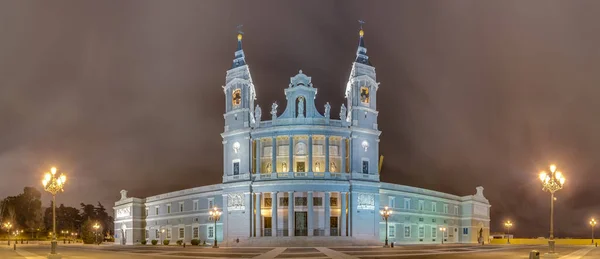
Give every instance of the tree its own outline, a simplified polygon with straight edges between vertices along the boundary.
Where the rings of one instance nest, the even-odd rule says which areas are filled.
[[[81,237],[85,245],[86,244],[94,244],[98,239],[98,242],[102,242],[102,230],[103,232],[102,226],[96,231],[93,227],[96,221],[89,219],[83,223],[81,230]],[[98,237],[96,237],[96,234],[98,234]]]
[[[61,206],[56,207],[56,228],[57,234],[59,234],[61,231],[78,232],[81,227],[82,223],[82,219],[79,213],[78,209],[71,207],[64,206],[64,204],[59,205]],[[46,209],[44,216],[44,222],[47,227],[48,231],[52,231],[52,203],[51,206]],[[59,235],[56,237],[60,237]]]

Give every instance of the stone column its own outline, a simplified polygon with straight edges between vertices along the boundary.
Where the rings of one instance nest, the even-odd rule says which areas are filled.
[[[272,137],[272,156],[271,169],[271,173],[276,173],[276,169],[277,165],[276,162],[276,158],[277,144],[276,137]]]
[[[288,192],[288,236],[294,236],[294,222],[295,224],[294,217],[294,192],[290,192],[292,191]]]
[[[340,230],[341,228],[340,235],[342,236],[346,236],[346,192],[340,192],[340,224],[341,222]]]
[[[307,211],[308,209],[307,216],[307,224],[308,236],[313,236],[314,231],[313,220],[313,193],[312,191],[308,191],[307,194]]]
[[[330,236],[330,194],[329,192],[325,192],[324,199],[323,204],[324,202],[324,214],[325,222],[324,220],[325,232],[325,236]]]
[[[256,196],[255,208],[256,210],[256,218],[255,225],[256,237],[258,237],[262,236],[262,225],[261,206],[261,193],[257,191]]]
[[[256,174],[260,174],[261,172],[261,143],[260,138],[258,139],[256,139]]]
[[[277,204],[278,200],[277,199],[277,192],[271,192],[272,206],[272,236],[277,236]]]
[[[346,138],[342,136],[340,144],[341,142],[341,144],[339,148],[340,150],[341,161],[340,170],[341,173],[346,173],[346,158],[345,160],[346,154]]]
[[[248,218],[250,221],[249,227],[248,231],[249,231],[248,237],[252,237],[252,227],[253,217],[251,212],[252,212],[253,205],[252,202],[252,196],[250,192],[246,192],[248,193],[244,193],[245,202],[244,206],[245,205],[244,213],[247,215],[249,215]]]
[[[313,148],[312,141],[313,143],[313,138],[312,134],[308,136],[308,172],[313,172],[313,158]]]
[[[293,173],[294,170],[292,169],[294,168],[293,161],[293,136],[291,135],[289,135],[289,139],[288,161],[288,172]]]
[[[325,168],[324,172],[330,172],[330,165],[329,142],[330,137],[329,136],[325,136]]]

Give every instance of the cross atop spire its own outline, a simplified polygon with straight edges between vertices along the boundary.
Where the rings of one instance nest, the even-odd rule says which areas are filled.
[[[237,48],[235,54],[235,58],[233,62],[232,68],[234,68],[242,66],[246,64],[245,60],[245,56],[242,47],[242,42],[243,34],[242,27],[243,25],[239,24],[241,25],[236,26],[237,36]]]
[[[366,54],[367,50],[364,43],[364,33],[363,26],[366,22],[362,20],[358,20],[359,24],[360,24],[359,37],[359,42],[357,52],[357,56],[355,62],[361,63],[363,64],[370,65],[370,63]]]

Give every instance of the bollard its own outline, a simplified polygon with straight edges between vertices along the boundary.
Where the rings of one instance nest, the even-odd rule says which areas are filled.
[[[186,243],[184,241],[183,246],[184,249],[186,247]]]
[[[535,250],[532,250],[531,252],[530,250],[529,259],[538,259],[540,258],[539,254],[540,255],[539,251]]]
[[[391,242],[391,248],[394,248],[394,242]]]
[[[13,245],[13,250],[16,250],[16,241]]]

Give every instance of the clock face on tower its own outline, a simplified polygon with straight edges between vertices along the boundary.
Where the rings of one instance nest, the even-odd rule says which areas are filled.
[[[239,106],[241,103],[241,90],[239,89],[237,89],[233,91],[232,98],[232,102],[233,106]]]
[[[362,103],[367,104],[370,102],[369,88],[365,86],[362,86],[360,89],[360,99]]]

